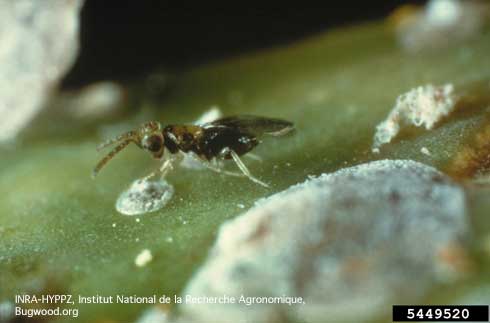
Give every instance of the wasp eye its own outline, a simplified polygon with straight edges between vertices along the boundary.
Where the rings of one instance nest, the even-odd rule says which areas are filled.
[[[163,139],[161,138],[162,137],[157,135],[153,135],[146,138],[145,139],[143,145],[144,148],[152,152],[158,152],[161,150],[163,143]]]

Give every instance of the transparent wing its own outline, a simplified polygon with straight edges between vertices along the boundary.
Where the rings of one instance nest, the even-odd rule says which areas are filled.
[[[263,135],[282,136],[294,130],[294,126],[292,122],[280,119],[270,118],[248,115],[240,115],[238,116],[234,116],[222,118],[205,124],[202,126],[205,128],[230,128],[243,133],[251,134],[258,137]]]

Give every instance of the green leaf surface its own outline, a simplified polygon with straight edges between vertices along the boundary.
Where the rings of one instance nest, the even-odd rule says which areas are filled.
[[[76,295],[177,295],[206,256],[221,223],[242,213],[241,203],[247,208],[256,201],[304,180],[309,176],[333,171],[365,161],[386,158],[414,159],[442,170],[448,169],[457,154],[488,122],[485,110],[489,106],[490,76],[490,35],[487,31],[469,41],[443,50],[409,55],[398,47],[393,30],[382,22],[332,31],[286,47],[246,55],[183,72],[172,78],[166,94],[157,100],[147,98],[141,85],[129,85],[129,100],[109,119],[91,121],[74,119],[54,108],[46,110],[24,134],[15,147],[0,147],[0,301],[14,301],[14,294],[66,293]],[[135,217],[120,215],[114,207],[117,197],[134,180],[145,175],[159,166],[149,155],[133,146],[120,154],[104,169],[96,180],[90,179],[91,170],[100,156],[95,151],[96,144],[102,140],[102,128],[112,124],[122,124],[125,131],[138,126],[141,120],[154,119],[164,123],[185,123],[195,119],[212,106],[218,106],[225,115],[250,114],[282,118],[293,121],[297,128],[295,136],[266,140],[254,151],[263,161],[245,160],[253,174],[272,186],[266,189],[245,179],[222,176],[208,171],[177,168],[166,178],[175,188],[175,195],[165,209]],[[371,148],[375,126],[385,119],[400,94],[426,83],[438,84],[453,83],[458,94],[480,98],[473,106],[462,104],[459,112],[441,122],[434,130],[409,129],[383,148],[380,155],[372,155]],[[471,186],[468,191],[472,222],[476,224],[474,250],[477,268],[470,278],[444,294],[436,292],[428,299],[434,303],[456,299],[470,287],[490,282],[488,254],[482,251],[490,233],[488,188]],[[89,305],[79,305],[81,319],[88,322],[127,322],[137,318],[146,305]],[[154,259],[142,269],[135,266],[134,259],[145,247],[151,250]],[[431,157],[419,152],[422,147],[429,148]]]

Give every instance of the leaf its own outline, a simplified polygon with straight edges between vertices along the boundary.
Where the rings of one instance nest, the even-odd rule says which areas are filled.
[[[329,172],[365,161],[386,158],[401,158],[419,161],[450,173],[452,162],[463,147],[470,145],[488,122],[485,110],[489,105],[488,99],[470,101],[471,97],[481,98],[488,90],[490,75],[490,34],[486,32],[464,43],[439,51],[410,55],[401,50],[390,27],[381,22],[335,30],[286,47],[248,55],[197,68],[176,76],[165,96],[153,100],[140,84],[129,85],[127,105],[108,118],[100,120],[80,120],[63,113],[55,105],[41,116],[24,135],[19,145],[13,148],[2,147],[0,153],[0,302],[13,302],[16,293],[39,294],[52,292],[86,296],[178,294],[205,258],[221,223],[242,213],[258,199],[282,190],[313,175]],[[242,178],[227,177],[203,170],[176,169],[166,178],[175,187],[175,194],[167,207],[157,212],[139,216],[140,220],[117,213],[114,204],[119,195],[134,180],[145,175],[159,165],[134,145],[117,156],[95,181],[89,176],[98,156],[95,150],[96,144],[106,138],[100,135],[109,124],[118,124],[127,131],[147,119],[176,124],[194,120],[211,106],[219,106],[225,116],[245,113],[294,121],[297,131],[292,137],[267,140],[253,151],[264,161],[244,160],[254,175],[272,186],[269,190]],[[409,129],[383,148],[379,155],[372,155],[371,148],[375,126],[386,117],[400,94],[426,83],[440,84],[453,83],[457,92],[468,99],[458,111],[431,130]],[[488,250],[483,247],[490,231],[488,212],[488,187],[471,187],[469,191],[472,222],[476,223],[474,251],[480,270],[470,278],[476,285],[489,281]],[[77,305],[84,321],[128,321],[138,317],[146,305],[107,304],[103,306]],[[456,297],[465,290],[458,285],[444,294],[436,293],[428,300],[437,303]],[[135,257],[144,249],[149,249],[154,259],[140,269],[134,263]],[[420,152],[424,146],[430,151],[430,157]],[[457,178],[466,180],[474,174]]]

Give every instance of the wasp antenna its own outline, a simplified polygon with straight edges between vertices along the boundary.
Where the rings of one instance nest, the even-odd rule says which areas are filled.
[[[99,151],[107,147],[116,142],[118,142],[118,140],[114,138],[115,139],[110,139],[104,142],[99,144],[98,146],[97,144],[96,150]]]
[[[127,146],[131,141],[132,140],[127,140],[122,142],[106,155],[104,158],[99,161],[93,170],[92,175],[93,178],[95,178],[99,172],[113,157]]]
[[[107,140],[96,147],[96,150],[99,151],[115,143],[122,141],[130,140],[134,139],[137,134],[135,131],[130,131],[125,133],[124,133],[114,138]]]

